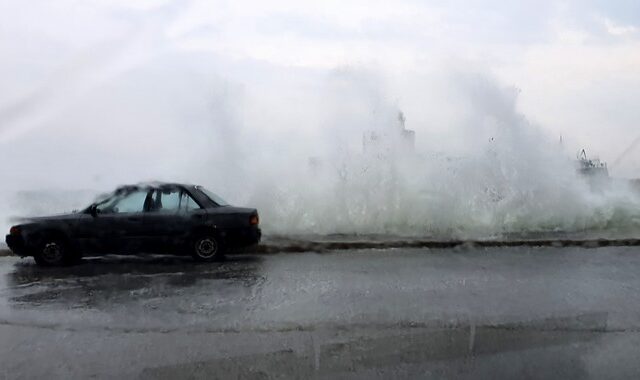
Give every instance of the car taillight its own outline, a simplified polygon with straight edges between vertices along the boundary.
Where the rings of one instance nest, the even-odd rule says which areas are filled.
[[[256,214],[250,216],[250,225],[258,225],[259,223],[259,216]]]
[[[10,229],[9,234],[12,235],[19,235],[20,233],[20,228],[17,226],[12,226]]]

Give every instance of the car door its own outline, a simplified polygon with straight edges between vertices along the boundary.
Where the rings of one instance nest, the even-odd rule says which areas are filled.
[[[201,208],[181,187],[166,187],[158,189],[154,192],[152,204],[154,206],[145,212],[144,221],[144,226],[146,238],[146,246],[150,251],[157,252],[169,252],[174,251],[179,248],[184,247],[185,239],[187,239],[196,219],[192,218],[193,211]]]

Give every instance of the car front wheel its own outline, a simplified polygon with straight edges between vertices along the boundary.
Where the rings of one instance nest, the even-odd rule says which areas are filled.
[[[219,239],[212,235],[203,235],[194,239],[193,248],[193,256],[196,260],[201,261],[210,261],[222,259],[224,258],[224,254],[223,247]]]
[[[43,266],[57,266],[69,263],[71,260],[71,254],[66,243],[62,239],[52,238],[46,238],[38,247],[34,254],[34,258],[37,264]]]

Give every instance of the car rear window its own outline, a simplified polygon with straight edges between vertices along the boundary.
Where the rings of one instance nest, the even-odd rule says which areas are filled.
[[[227,206],[230,204],[227,202],[222,198],[216,194],[200,186],[197,186],[196,189],[203,193],[211,200],[215,203],[220,206]]]

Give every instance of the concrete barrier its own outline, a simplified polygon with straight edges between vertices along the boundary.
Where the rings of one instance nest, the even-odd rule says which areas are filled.
[[[624,239],[531,239],[509,240],[404,240],[382,241],[321,241],[287,240],[283,242],[273,241],[264,243],[256,247],[253,251],[266,254],[277,253],[322,252],[341,250],[370,249],[413,248],[442,249],[467,248],[482,247],[480,248],[501,247],[573,247],[594,248],[612,246],[640,246],[640,239],[634,238],[626,238]]]
[[[343,250],[374,249],[411,248],[442,249],[467,248],[531,247],[553,247],[557,248],[568,247],[597,248],[603,247],[640,246],[640,239],[636,238],[610,239],[525,239],[503,240],[422,240],[418,239],[410,240],[346,240],[342,239],[338,241],[324,240],[300,240],[284,239],[273,239],[244,251],[248,253],[270,254],[283,253],[324,252]],[[0,256],[14,255],[10,250],[0,248]]]

